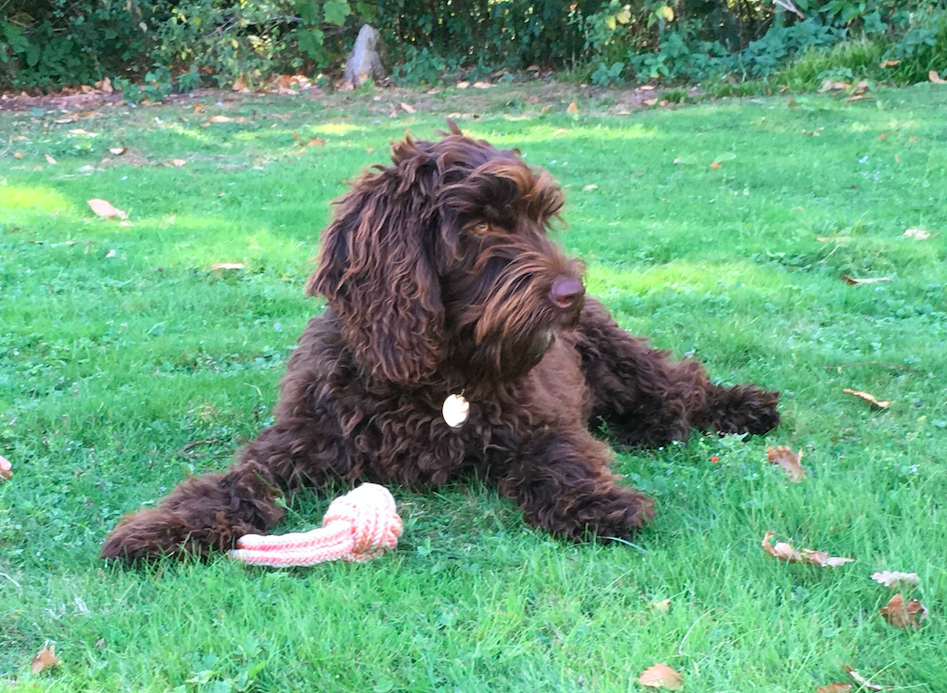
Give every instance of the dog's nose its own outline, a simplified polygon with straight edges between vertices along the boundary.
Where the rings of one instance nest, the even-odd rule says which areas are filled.
[[[584,295],[585,291],[583,284],[578,279],[570,278],[563,278],[554,282],[549,292],[549,297],[552,303],[562,310],[568,310],[573,308],[580,302]]]

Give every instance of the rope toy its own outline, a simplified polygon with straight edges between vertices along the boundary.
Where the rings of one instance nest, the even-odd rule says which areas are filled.
[[[250,565],[278,567],[311,566],[322,562],[340,559],[347,562],[365,562],[382,554],[385,549],[394,549],[403,531],[403,525],[391,493],[383,486],[365,483],[331,503],[324,517],[322,527],[305,533],[292,533],[280,536],[248,534],[237,540],[237,549],[229,551],[229,557]]]

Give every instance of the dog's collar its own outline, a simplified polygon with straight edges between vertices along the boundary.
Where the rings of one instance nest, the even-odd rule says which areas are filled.
[[[464,396],[464,389],[458,394],[450,394],[444,401],[442,405],[442,416],[445,421],[451,428],[458,429],[462,427],[469,418],[470,404]]]

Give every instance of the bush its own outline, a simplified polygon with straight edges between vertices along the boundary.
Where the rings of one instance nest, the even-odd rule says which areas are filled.
[[[342,0],[7,0],[0,10],[0,87],[53,87],[90,83],[108,75],[114,83],[139,84],[143,92],[157,97],[173,88],[190,89],[203,85],[226,86],[241,78],[250,85],[274,75],[339,68],[363,21],[375,25],[389,45],[396,80],[403,83],[432,83],[462,73],[476,78],[502,69],[522,70],[534,64],[570,72],[574,77],[604,86],[628,80],[688,81],[727,78],[732,81],[767,78],[784,70],[790,82],[811,84],[831,68],[865,73],[878,59],[900,62],[894,67],[871,75],[901,81],[924,80],[929,69],[945,69],[947,0],[795,0],[795,12],[784,11],[769,0],[542,0],[381,0],[377,2]]]

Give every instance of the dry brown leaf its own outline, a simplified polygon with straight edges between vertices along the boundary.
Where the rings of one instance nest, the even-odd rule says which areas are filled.
[[[720,163],[715,161],[710,164],[709,163],[709,168],[716,170],[720,169],[721,168],[721,164]]]
[[[295,142],[299,143],[301,139],[300,135],[299,135],[298,131],[294,130],[292,134],[293,134],[293,138]]]
[[[0,480],[8,480],[12,479],[12,465],[7,459],[0,455]]]
[[[546,115],[551,111],[551,107],[547,105],[542,107],[541,111],[541,115]]]
[[[649,605],[652,610],[662,613],[668,613],[670,609],[671,599],[666,599],[658,601],[652,602]]]
[[[831,80],[825,80],[819,90],[820,94],[831,91],[846,91],[851,88],[852,84],[844,82]]]
[[[844,388],[843,393],[852,395],[870,404],[875,407],[882,409],[888,409],[893,401],[887,400],[879,400],[874,396],[868,392]]]
[[[56,159],[50,155],[48,154],[44,154],[45,158],[49,164],[54,165],[58,164],[57,163]]]
[[[241,76],[236,80],[232,86],[232,91],[244,93],[249,92],[247,76]]]
[[[582,190],[587,192],[596,190],[599,187],[595,184],[588,184],[583,187]]]
[[[244,269],[244,265],[240,263],[216,263],[211,266],[211,270],[239,270]]]
[[[883,68],[887,68],[894,67],[900,64],[901,60],[885,60],[880,63],[879,67]]]
[[[98,81],[94,83],[96,88],[104,93],[108,94],[113,92],[113,88],[109,78],[106,77],[102,80]]]
[[[478,81],[473,83],[473,88],[478,89],[489,89],[494,87],[495,85],[491,83],[483,81]]]
[[[407,113],[412,114],[416,113],[416,109],[411,105],[401,101],[400,105],[401,109]]]
[[[805,469],[801,465],[801,460],[803,453],[802,448],[796,454],[787,446],[778,446],[775,448],[769,447],[767,451],[767,458],[770,463],[780,466],[785,472],[791,483],[800,483],[806,475]]]
[[[322,146],[326,144],[326,140],[319,138],[312,138],[307,144],[307,146]]]
[[[249,122],[246,117],[242,117],[232,118],[228,116],[218,114],[211,117],[209,120],[201,125],[206,126],[212,124],[221,124],[230,123],[245,124]]]
[[[928,231],[924,229],[916,228],[909,228],[904,231],[903,235],[904,237],[913,238],[919,240],[925,240],[930,238],[932,234]]]
[[[108,150],[111,154],[117,156],[121,156],[127,151],[127,147],[113,147]]]
[[[852,689],[852,685],[847,683],[833,683],[817,688],[816,693],[849,693]]]
[[[21,152],[17,151],[18,152],[14,152],[14,158],[18,159],[22,159],[23,158],[23,154]]]
[[[55,644],[48,647],[43,647],[35,657],[31,660],[31,669],[34,675],[38,674],[45,670],[59,666],[61,663],[60,659],[55,655]]]
[[[852,96],[847,99],[848,102],[853,102],[870,100],[874,100],[874,96],[869,94],[857,94]]]
[[[56,124],[67,124],[76,122],[77,118],[72,118],[66,117],[68,118],[62,118],[54,120],[55,125]]]
[[[853,91],[853,96],[860,96],[865,94],[869,89],[869,84],[867,80],[860,80]]]
[[[829,556],[828,552],[805,549],[798,551],[788,544],[783,542],[778,542],[774,545],[771,544],[773,532],[767,532],[761,544],[764,551],[779,560],[791,563],[802,562],[823,567],[836,567],[856,560],[851,558]]]
[[[171,163],[176,167],[182,167],[186,165],[187,161],[183,159],[177,158],[171,160]]]
[[[193,107],[192,111],[195,113],[198,113],[204,110],[205,106],[203,103],[196,103]]]
[[[842,279],[846,284],[854,286],[871,284],[891,281],[890,277],[860,278],[853,277],[849,275],[842,275]]]
[[[893,687],[889,686],[883,686],[872,682],[864,677],[858,672],[848,665],[843,665],[842,669],[846,671],[852,679],[868,690],[875,691],[893,690]]]
[[[127,213],[115,207],[105,200],[96,198],[87,200],[87,203],[94,213],[104,219],[117,218],[124,220],[128,218]]]
[[[456,84],[457,89],[463,90],[468,88],[470,83],[467,81],[461,81]]]
[[[657,663],[644,671],[639,677],[638,681],[642,686],[654,688],[664,688],[670,690],[680,690],[683,688],[682,679],[682,675],[677,671],[667,665],[661,663]]]
[[[928,75],[930,82],[939,84],[943,84],[947,83],[947,80],[943,79],[940,75],[936,70],[931,70]]]
[[[567,113],[572,114],[577,114],[579,110],[577,103],[573,101],[574,102],[571,102],[567,108]]]
[[[884,571],[871,574],[872,579],[882,585],[890,588],[895,587],[900,583],[909,584],[915,586],[919,585],[919,576],[915,573],[911,573],[895,571]]]
[[[926,609],[918,599],[910,599],[905,604],[903,595],[897,593],[880,612],[888,624],[900,629],[904,629],[910,626],[918,631],[919,625],[926,617]]]

